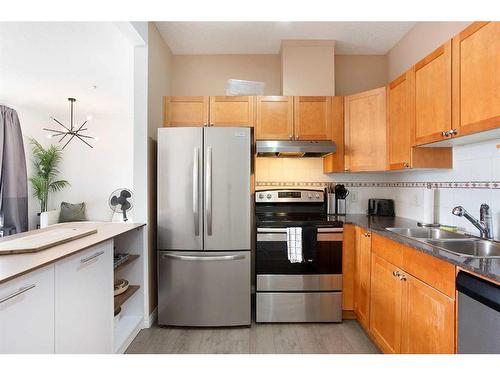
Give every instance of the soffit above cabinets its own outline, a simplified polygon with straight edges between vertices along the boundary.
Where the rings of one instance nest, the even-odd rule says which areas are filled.
[[[282,40],[336,40],[336,54],[345,55],[375,55],[386,54],[417,22],[155,22],[163,38],[174,54],[278,54]]]

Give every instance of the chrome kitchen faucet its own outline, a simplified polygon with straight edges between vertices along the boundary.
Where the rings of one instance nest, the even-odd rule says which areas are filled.
[[[480,233],[480,237],[486,239],[493,239],[492,228],[492,219],[489,205],[483,203],[480,207],[480,219],[478,220],[473,217],[461,206],[454,207],[452,211],[452,214],[460,217],[464,217],[468,220],[478,229]]]

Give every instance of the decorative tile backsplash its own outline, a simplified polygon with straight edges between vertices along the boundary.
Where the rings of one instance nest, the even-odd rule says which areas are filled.
[[[500,189],[500,181],[477,181],[455,182],[372,182],[349,182],[337,181],[336,184],[343,184],[347,187],[354,187],[377,188],[383,187],[400,188],[420,188],[459,189]],[[301,182],[279,181],[256,181],[256,187],[288,187],[321,188],[328,186],[328,182]]]
[[[451,212],[454,206],[462,205],[473,215],[478,217],[480,204],[485,203],[491,206],[495,237],[500,239],[500,148],[496,147],[500,139],[484,142],[454,147],[453,154],[453,169],[437,170],[413,170],[397,172],[369,173],[346,173],[324,174],[322,168],[322,160],[318,158],[289,159],[257,158],[255,173],[256,188],[261,190],[267,188],[298,188],[321,189],[329,183],[343,183],[350,191],[346,208],[349,213],[366,213],[368,198],[389,198],[395,201],[396,215],[416,220],[423,220],[425,208],[424,193],[428,187],[435,189],[434,211],[438,221],[443,224],[455,225],[474,234],[478,231],[464,218],[453,216]]]

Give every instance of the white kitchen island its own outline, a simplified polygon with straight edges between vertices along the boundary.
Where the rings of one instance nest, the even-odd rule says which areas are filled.
[[[40,234],[59,228],[97,229],[97,233],[48,248],[35,253],[0,255],[0,354],[7,353],[122,353],[141,329],[148,325],[148,263],[145,242],[145,224],[97,222],[80,222],[59,224],[46,228],[0,239],[1,243],[36,234]],[[125,293],[113,298],[113,279],[127,279],[131,285]],[[129,253],[129,259],[114,270],[113,263],[113,253]],[[120,319],[114,319],[114,310],[121,306]]]

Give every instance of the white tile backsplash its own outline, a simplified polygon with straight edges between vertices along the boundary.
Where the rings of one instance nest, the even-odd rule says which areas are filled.
[[[500,139],[479,143],[454,147],[453,163],[454,167],[450,170],[428,170],[376,173],[353,173],[323,174],[323,164],[321,158],[283,159],[275,158],[257,158],[256,167],[256,181],[293,182],[437,182],[500,181],[500,149],[495,146],[500,143]],[[454,225],[476,234],[477,230],[465,219],[450,214],[453,207],[461,205],[475,217],[479,217],[479,207],[482,202],[490,205],[492,212],[495,238],[500,238],[500,189],[472,189],[445,188],[437,190],[435,201],[436,216],[440,223]],[[391,187],[352,187],[348,200],[347,209],[349,213],[366,213],[369,198],[390,198],[395,200],[396,215],[422,221],[424,212],[423,201],[424,189],[407,187],[403,188]]]

